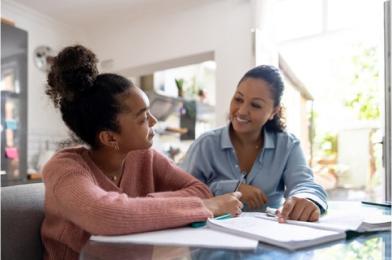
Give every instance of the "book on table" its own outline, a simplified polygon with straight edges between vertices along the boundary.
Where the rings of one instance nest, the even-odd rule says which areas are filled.
[[[221,220],[208,219],[207,224],[208,227],[215,230],[230,233],[236,235],[258,240],[265,243],[285,248],[289,250],[295,250],[320,244],[334,241],[346,238],[348,231],[361,232],[383,231],[391,229],[391,222],[392,216],[382,215],[373,215],[362,217],[349,213],[340,213],[328,214],[320,218],[319,222],[310,222],[287,220],[287,223],[278,223],[277,217],[271,217],[264,213],[243,213],[240,217]]]

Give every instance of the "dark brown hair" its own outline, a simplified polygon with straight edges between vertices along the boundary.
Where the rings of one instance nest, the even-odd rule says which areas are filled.
[[[97,148],[100,144],[97,140],[97,136],[99,132],[105,130],[120,131],[116,118],[118,113],[120,113],[122,108],[118,96],[127,92],[134,85],[131,81],[119,75],[113,74],[99,74],[97,67],[97,59],[94,53],[88,49],[80,45],[65,47],[55,58],[48,76],[46,94],[53,100],[55,107],[60,109],[63,120],[73,133],[93,148]]]

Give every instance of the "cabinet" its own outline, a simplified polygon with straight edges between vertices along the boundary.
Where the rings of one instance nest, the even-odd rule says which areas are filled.
[[[27,36],[27,32],[10,25],[1,23],[1,28],[1,122],[1,182],[2,186],[14,184],[25,181],[27,177]]]

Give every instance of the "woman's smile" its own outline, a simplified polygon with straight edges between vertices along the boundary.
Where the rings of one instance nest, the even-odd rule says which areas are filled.
[[[242,124],[246,124],[252,122],[248,119],[239,117],[240,116],[236,116],[235,118],[238,123]]]

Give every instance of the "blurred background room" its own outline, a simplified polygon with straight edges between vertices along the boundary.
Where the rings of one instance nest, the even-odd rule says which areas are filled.
[[[51,60],[63,47],[73,44],[82,44],[92,49],[99,59],[100,72],[114,72],[127,77],[144,90],[150,98],[152,112],[158,119],[154,146],[179,163],[194,139],[207,130],[226,124],[230,99],[241,76],[250,68],[260,64],[271,64],[279,67],[284,76],[286,87],[283,103],[286,108],[288,130],[299,137],[316,180],[326,189],[331,200],[366,200],[379,201],[391,199],[391,163],[390,140],[391,136],[390,71],[386,45],[390,36],[383,25],[390,17],[384,17],[383,0],[139,0],[89,1],[1,0],[1,178],[2,186],[41,181],[40,171],[45,163],[55,151],[73,143],[59,115],[45,94],[46,77]]]

